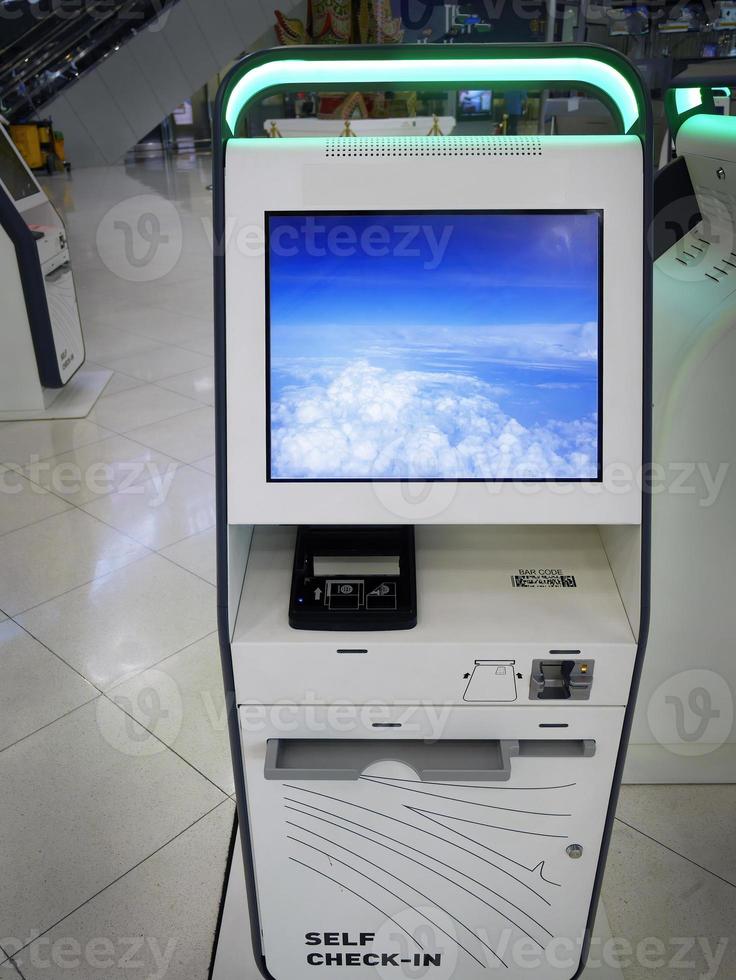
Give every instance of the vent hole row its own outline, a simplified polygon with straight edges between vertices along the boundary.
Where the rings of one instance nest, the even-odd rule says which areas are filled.
[[[405,156],[422,157],[497,156],[538,156],[542,154],[542,142],[535,137],[488,137],[483,138],[451,137],[431,137],[424,139],[413,137],[345,137],[326,141],[325,152],[326,157],[356,157]]]

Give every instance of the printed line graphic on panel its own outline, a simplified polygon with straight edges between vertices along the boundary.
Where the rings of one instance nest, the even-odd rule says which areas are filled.
[[[286,784],[285,788],[344,805],[402,826],[412,831],[423,834],[441,843],[445,843],[494,869],[512,879],[549,905],[550,903],[545,897],[517,876],[480,854],[423,827],[381,812],[374,809],[313,790],[307,790],[297,786]],[[530,874],[536,874],[537,870],[544,862],[531,868],[498,850],[479,844],[481,848],[496,855],[513,866]],[[324,811],[303,800],[296,800],[292,798],[285,798],[290,802],[296,803],[343,820],[348,819],[329,811]],[[473,844],[477,843],[474,839],[462,834],[452,828],[446,827],[430,817],[425,818]],[[543,877],[540,872],[539,878]]]
[[[362,780],[418,794],[448,801],[498,810],[513,813],[521,813],[535,816],[552,817],[572,817],[571,813],[554,813],[507,807],[475,801],[469,801],[423,790],[408,786],[397,786],[383,781],[383,777],[359,776]]]
[[[318,869],[312,867],[294,857],[290,857],[289,860],[329,880],[367,904],[382,915],[388,920],[393,922],[403,932],[423,951],[425,949],[420,942],[392,916],[374,904],[365,897],[354,891],[350,887]]]
[[[370,832],[377,836],[387,839],[451,869],[476,884],[480,885],[499,898],[505,898],[501,894],[459,869],[446,863],[414,846],[396,838],[385,834],[378,830],[327,810],[323,810],[306,803],[286,798],[287,802],[293,802],[317,812],[312,813],[286,805],[286,809],[345,830],[352,829],[328,820],[318,814],[324,814]],[[395,821],[419,832],[451,846],[507,876],[512,880],[530,892],[547,906],[551,906],[551,902],[516,876],[481,856],[451,841],[446,841],[434,834],[419,827],[400,821]],[[524,868],[530,872],[537,870]],[[386,817],[390,820],[395,818]]]
[[[426,914],[385,885],[355,867],[341,858],[297,838],[287,835],[287,839],[300,844],[324,856],[330,861],[334,861],[366,879],[398,900],[414,911],[442,933],[464,951],[476,962],[481,966],[485,968],[483,961]],[[414,892],[450,918],[467,931],[491,953],[498,961],[507,966],[491,947],[481,939],[466,925],[428,896],[390,872],[371,862],[359,855],[355,855]]]
[[[418,860],[378,841],[373,840],[365,835],[352,831],[348,828],[339,828],[351,833],[371,843],[395,854],[429,871],[434,875],[455,886],[478,901],[485,906],[495,912],[526,935],[529,939],[536,943],[540,948],[544,949],[544,945],[540,942],[530,933],[506,914],[466,887]],[[488,889],[501,900],[506,902],[526,917],[552,938],[553,933],[522,909],[500,894]],[[360,856],[334,841],[328,839],[298,824],[288,821],[288,825],[309,833],[318,838],[339,847],[356,856]],[[432,858],[445,867],[450,867],[442,862]],[[472,881],[476,880],[459,872]],[[481,887],[488,887],[476,881]],[[331,825],[339,827],[336,823]]]

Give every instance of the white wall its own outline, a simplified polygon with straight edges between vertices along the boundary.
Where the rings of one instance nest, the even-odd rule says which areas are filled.
[[[116,162],[171,111],[246,49],[274,44],[274,8],[288,13],[303,5],[297,0],[180,0],[157,20],[42,108],[41,115],[51,117],[55,127],[64,133],[67,156],[75,168]]]

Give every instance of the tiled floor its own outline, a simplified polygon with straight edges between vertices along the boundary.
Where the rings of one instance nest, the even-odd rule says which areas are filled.
[[[213,391],[210,246],[207,238],[209,159],[137,171],[122,167],[81,172],[49,182],[54,196],[66,211],[89,362],[116,372],[87,420],[0,424],[0,843],[0,979],[166,977],[176,980],[206,978],[233,816],[233,789],[215,626],[214,562]],[[114,228],[104,217],[109,208],[139,195],[175,201],[175,221],[161,213],[179,258],[161,280],[135,282],[141,266],[115,263]]]
[[[0,424],[0,836],[0,980],[53,978],[205,980],[233,814],[233,791],[215,631],[211,283],[207,222],[210,209],[209,160],[82,171],[52,181],[53,194],[66,211],[90,362],[116,372],[88,420]],[[733,935],[736,922],[736,787],[657,787],[625,787],[603,892],[613,933],[633,947],[622,947],[626,980],[736,977],[736,943],[718,944]],[[116,228],[106,215],[113,205],[134,224],[140,194],[167,239],[149,267],[114,251]]]

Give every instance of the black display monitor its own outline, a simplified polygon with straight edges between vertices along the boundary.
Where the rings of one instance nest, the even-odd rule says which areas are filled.
[[[458,91],[457,114],[458,119],[465,120],[488,118],[492,117],[493,103],[493,94],[491,90],[473,90],[466,89]]]
[[[592,481],[601,477],[602,257],[602,215],[600,211],[532,211],[267,213],[267,405],[268,479],[273,481],[450,480]]]
[[[38,193],[40,189],[34,178],[28,170],[22,160],[18,155],[5,132],[0,127],[0,180],[15,202],[19,202]]]

